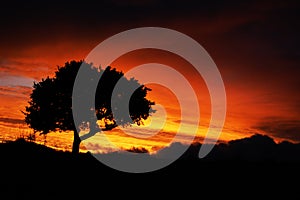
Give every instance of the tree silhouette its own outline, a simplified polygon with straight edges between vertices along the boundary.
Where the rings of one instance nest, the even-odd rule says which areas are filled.
[[[116,69],[109,66],[105,69],[95,67],[83,61],[72,61],[65,63],[64,67],[59,67],[53,78],[48,77],[39,82],[34,83],[32,92],[30,96],[29,106],[26,106],[24,113],[25,117],[25,122],[33,129],[35,133],[46,134],[52,131],[74,131],[74,136],[72,152],[78,154],[81,141],[90,137],[100,130],[99,125],[102,131],[110,130],[120,125],[125,126],[134,123],[141,125],[144,119],[147,119],[151,113],[155,112],[151,107],[154,103],[146,98],[147,94],[151,89],[140,84],[134,78],[128,79],[124,76],[123,72],[117,71]],[[87,86],[95,83],[95,76],[102,76],[97,85],[95,99],[95,105],[86,105],[82,109],[89,110],[88,114],[80,116],[80,121],[89,128],[89,133],[80,137],[74,122],[72,112],[72,97],[73,87],[78,70],[81,66],[86,68],[88,73],[92,75],[87,82]],[[125,91],[118,92],[118,102],[113,103],[114,109],[125,109],[126,105],[122,101],[126,95],[130,95],[126,90],[128,88],[137,88],[130,97],[129,106],[129,117],[120,115],[116,116],[113,115],[111,98],[115,87],[118,81],[126,88]],[[83,91],[79,98],[83,101],[87,98]],[[96,121],[101,123],[91,123]],[[95,121],[91,119],[96,117]],[[89,90],[88,86],[85,90]],[[91,109],[93,106],[94,110]]]

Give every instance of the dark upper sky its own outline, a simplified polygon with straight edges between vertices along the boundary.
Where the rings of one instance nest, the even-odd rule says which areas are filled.
[[[254,118],[260,118],[246,125],[283,138],[292,138],[300,141],[300,102],[299,88],[300,82],[299,76],[300,68],[300,22],[300,3],[293,1],[207,1],[168,0],[166,1],[150,0],[141,1],[137,0],[125,1],[110,0],[100,1],[61,1],[55,0],[31,1],[15,1],[1,2],[0,23],[0,84],[3,97],[7,93],[8,86],[29,86],[28,81],[37,80],[53,71],[57,65],[61,65],[71,59],[83,59],[91,49],[103,40],[112,35],[131,28],[147,26],[156,26],[174,29],[190,36],[199,42],[208,52],[214,60],[222,74],[227,91],[228,97],[229,118],[235,119],[243,117],[245,121],[250,121]],[[18,118],[14,115],[9,116],[7,111],[3,108],[1,118]],[[9,92],[10,96],[14,94],[14,90]],[[281,135],[286,131],[286,137]],[[0,103],[4,104],[5,100]]]
[[[50,44],[60,43],[67,40],[76,43],[86,43],[92,45],[114,34],[127,29],[145,26],[160,26],[174,29],[183,32],[197,40],[215,59],[227,59],[232,66],[240,67],[236,64],[251,65],[244,68],[250,72],[260,70],[262,76],[271,73],[275,73],[282,70],[282,65],[278,65],[278,61],[286,63],[284,69],[293,73],[299,61],[299,14],[299,4],[294,1],[203,1],[181,1],[177,0],[163,1],[150,0],[142,1],[118,1],[114,0],[98,1],[30,1],[22,2],[16,1],[10,1],[1,5],[0,22],[0,31],[1,57],[16,56],[29,47]]]

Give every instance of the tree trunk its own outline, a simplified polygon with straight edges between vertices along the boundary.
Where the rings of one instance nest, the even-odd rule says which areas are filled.
[[[79,154],[79,149],[81,141],[81,140],[77,131],[78,130],[74,130],[74,136],[72,148],[72,153],[75,154]]]

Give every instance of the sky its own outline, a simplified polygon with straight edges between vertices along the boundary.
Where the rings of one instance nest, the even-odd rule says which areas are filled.
[[[36,1],[30,0],[25,2],[13,1],[1,3],[0,26],[0,140],[11,139],[31,132],[23,123],[23,116],[21,112],[27,104],[34,80],[39,81],[48,76],[53,76],[57,66],[63,66],[67,61],[84,59],[94,47],[110,36],[129,29],[141,27],[162,27],[172,29],[184,33],[202,45],[212,58],[221,73],[226,91],[227,101],[226,121],[219,141],[226,141],[250,136],[255,133],[261,133],[273,137],[277,141],[287,140],[300,143],[300,98],[299,87],[300,41],[299,37],[300,29],[299,14],[300,4],[295,1],[191,1],[169,0],[165,1],[151,0],[140,1],[136,0],[119,1],[115,0],[93,1]],[[201,76],[196,75],[189,63],[175,55],[157,50],[131,52],[116,60],[112,65],[118,69],[125,71],[135,66],[149,62],[156,62],[168,65],[181,72],[192,83],[199,101],[201,116],[198,133],[199,140],[204,137],[209,121],[211,107],[207,90]],[[168,123],[157,137],[147,143],[150,148],[156,148],[162,140],[169,141],[180,124],[179,119],[178,102],[175,97],[168,89],[153,85],[149,95],[155,102],[166,106],[165,109],[168,113]],[[47,142],[54,146],[65,148],[70,148],[72,138],[67,134],[50,134]],[[110,138],[129,148],[131,144],[138,141],[128,139],[125,145],[120,129],[115,131]],[[157,74],[162,78],[167,78],[161,74]],[[180,137],[184,140],[184,134]]]

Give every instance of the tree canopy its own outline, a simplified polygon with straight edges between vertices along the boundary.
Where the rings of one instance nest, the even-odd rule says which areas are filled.
[[[33,86],[33,90],[30,96],[29,104],[23,112],[25,116],[25,122],[36,132],[42,134],[46,134],[52,131],[74,131],[73,152],[79,152],[80,139],[73,119],[72,110],[72,94],[74,82],[77,74],[80,67],[86,67],[93,76],[101,76],[96,89],[94,110],[90,110],[89,116],[82,116],[82,123],[92,116],[96,116],[101,123],[101,131],[110,130],[120,125],[125,126],[134,123],[140,125],[155,111],[150,107],[156,103],[146,98],[147,94],[151,89],[142,85],[134,78],[127,79],[122,72],[109,66],[104,69],[100,67],[96,67],[83,61],[71,61],[66,63],[63,67],[58,67],[53,78],[47,77],[39,82],[35,82]],[[128,117],[120,115],[114,116],[112,109],[112,105],[111,100],[113,91],[118,81],[125,87],[133,88],[137,88],[130,97],[129,106],[129,117],[132,120],[126,120]],[[118,94],[118,103],[114,104],[114,109],[125,109],[121,107],[128,106],[121,102],[128,94],[126,89]],[[98,124],[90,125],[90,132],[99,130]],[[87,82],[92,83],[95,79],[91,78]],[[81,97],[84,101],[85,97],[83,93]],[[88,107],[83,107],[83,109],[91,109]]]

